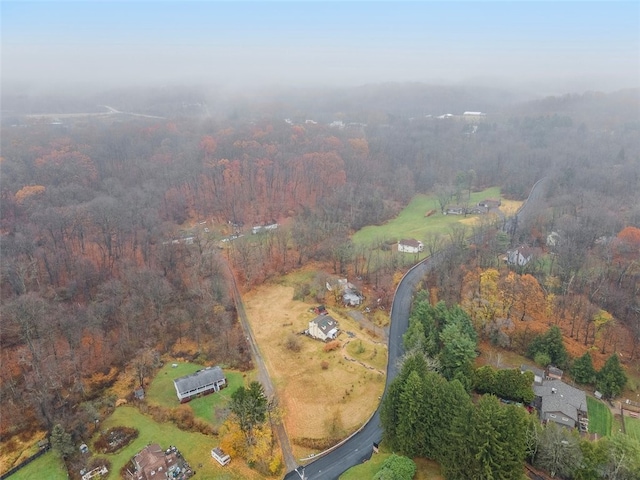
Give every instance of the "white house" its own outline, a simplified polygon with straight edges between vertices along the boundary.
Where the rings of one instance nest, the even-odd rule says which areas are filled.
[[[229,455],[223,452],[223,450],[218,447],[215,447],[215,448],[211,450],[211,455],[219,464],[223,466],[227,465],[230,461],[231,460]]]
[[[413,239],[403,239],[398,242],[398,251],[408,253],[418,253],[423,251],[424,247],[423,242]]]
[[[178,398],[182,404],[201,394],[207,394],[217,392],[226,386],[226,379],[220,366],[214,367],[210,367],[200,370],[193,374],[182,377],[174,380],[174,384]]]
[[[308,330],[308,334],[314,338],[324,341],[335,339],[339,332],[339,327],[337,321],[328,315],[318,315],[316,318],[309,322]]]
[[[532,260],[533,256],[533,250],[529,247],[523,246],[515,249],[507,251],[507,254],[506,258],[507,264],[515,266],[525,266]]]

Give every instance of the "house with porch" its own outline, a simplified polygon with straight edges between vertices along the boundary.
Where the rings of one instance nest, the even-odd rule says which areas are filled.
[[[227,382],[221,367],[216,366],[214,367],[208,367],[198,371],[193,374],[178,378],[174,380],[174,385],[176,390],[177,396],[181,403],[185,403],[199,395],[204,395],[218,391],[226,386]]]

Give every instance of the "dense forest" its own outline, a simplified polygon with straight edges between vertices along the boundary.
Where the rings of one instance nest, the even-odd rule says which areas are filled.
[[[97,415],[91,405],[132,361],[142,380],[152,370],[155,359],[149,352],[185,351],[200,361],[221,362],[243,370],[251,366],[250,353],[237,320],[228,282],[232,271],[244,289],[314,260],[361,277],[363,282],[386,281],[389,289],[398,264],[365,262],[368,253],[379,246],[354,246],[349,235],[363,226],[380,224],[396,215],[417,192],[455,197],[460,191],[499,186],[506,198],[525,199],[533,183],[545,176],[550,183],[541,213],[507,236],[494,223],[478,225],[471,246],[464,234],[447,238],[460,247],[431,279],[435,299],[463,305],[481,338],[501,346],[525,351],[536,331],[516,335],[505,332],[498,320],[514,318],[516,323],[541,315],[561,327],[564,335],[587,347],[595,346],[605,355],[620,350],[624,365],[640,357],[640,91],[631,90],[608,94],[589,93],[527,101],[498,91],[389,85],[342,91],[275,93],[229,100],[199,91],[107,92],[102,99],[6,98],[1,134],[1,220],[2,367],[0,439],[60,425],[80,438]],[[511,273],[503,269],[498,256],[503,248],[524,244],[552,254]],[[150,117],[119,113],[64,117],[66,112],[101,112],[105,102],[123,112],[136,112]],[[251,236],[251,225],[281,224],[272,236]],[[464,415],[489,415],[496,407],[488,400]],[[483,108],[483,118],[464,118],[463,111]],[[560,239],[551,246],[546,236],[555,231]],[[463,396],[467,393],[454,384],[450,395]],[[60,118],[33,116],[54,111]]]

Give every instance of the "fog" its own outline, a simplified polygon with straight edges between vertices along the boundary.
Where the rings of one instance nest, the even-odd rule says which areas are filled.
[[[238,89],[267,86],[349,86],[386,82],[422,82],[436,84],[500,85],[541,95],[592,90],[609,91],[640,85],[640,8],[636,2],[539,2],[484,2],[344,3],[214,2],[155,2],[136,3],[66,2],[2,2],[2,89],[22,88],[51,90],[66,86],[92,88],[173,84],[202,84]]]

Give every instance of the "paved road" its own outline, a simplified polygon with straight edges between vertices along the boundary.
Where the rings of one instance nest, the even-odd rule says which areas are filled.
[[[285,480],[300,479],[304,473],[304,480],[331,480],[338,479],[340,475],[348,469],[369,459],[373,452],[373,443],[381,442],[382,434],[378,409],[369,421],[357,432],[331,451],[309,464],[287,473]],[[389,344],[387,374],[385,392],[398,373],[398,361],[404,353],[402,342],[402,336],[408,327],[409,316],[413,294],[417,285],[427,273],[441,264],[446,255],[447,247],[424,260],[412,268],[402,279],[395,292],[391,313],[391,324],[389,334]],[[513,218],[505,222],[505,229],[515,235],[519,226],[538,210],[545,194],[547,182],[545,177],[534,185],[527,200]]]

